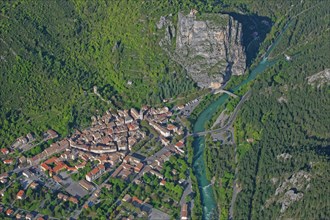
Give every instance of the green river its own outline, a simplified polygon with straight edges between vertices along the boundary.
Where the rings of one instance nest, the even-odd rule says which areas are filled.
[[[206,176],[206,165],[204,159],[205,140],[204,137],[195,137],[193,144],[194,151],[193,162],[193,171],[197,179],[198,185],[200,191],[202,207],[203,207],[203,219],[210,219],[216,215],[217,211],[217,204],[214,195],[213,191],[212,186]],[[255,79],[258,74],[262,73],[269,67],[277,61],[268,60],[268,57],[271,52],[276,46],[280,40],[290,23],[288,22],[283,28],[281,34],[277,37],[273,43],[269,48],[265,54],[263,58],[254,68],[251,72],[248,78],[242,82],[237,86],[229,90],[233,92],[237,91],[243,86],[249,82]],[[194,125],[193,132],[200,132],[205,130],[204,125],[211,119],[212,115],[216,112],[219,107],[225,103],[229,96],[226,94],[220,96],[217,100],[210,104],[198,117]]]

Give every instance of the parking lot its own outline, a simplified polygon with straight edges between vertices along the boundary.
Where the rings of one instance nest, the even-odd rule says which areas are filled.
[[[61,177],[63,181],[62,182],[63,186],[64,186],[66,191],[71,195],[77,197],[83,197],[88,194],[88,191],[87,191],[79,185],[79,183],[74,181],[70,176],[70,175],[65,172],[61,172],[59,176]]]
[[[196,100],[193,100],[187,103],[183,109],[181,110],[181,114],[187,117],[189,116],[199,103],[200,101],[198,99],[194,99]]]
[[[232,140],[232,136],[230,131],[224,131],[222,132],[216,133],[212,133],[211,136],[213,140],[214,141],[218,141],[222,143],[220,144],[233,144]]]
[[[66,189],[67,192],[73,196],[81,198],[82,197],[83,197],[89,193],[83,188],[79,185],[80,184],[74,181],[72,181],[68,187]]]
[[[53,179],[49,177],[38,167],[33,167],[29,169],[33,174],[34,175],[30,178],[32,179],[40,182],[46,186],[48,188],[54,191],[56,191],[60,189],[61,187],[61,185],[53,180]]]

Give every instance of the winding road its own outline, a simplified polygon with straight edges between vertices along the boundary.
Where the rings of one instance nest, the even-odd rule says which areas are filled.
[[[236,107],[233,113],[230,117],[227,124],[221,128],[216,129],[212,130],[208,130],[200,132],[193,133],[187,134],[184,138],[184,139],[190,136],[195,136],[193,137],[199,136],[203,136],[211,133],[220,132],[227,130],[231,127],[237,115],[238,111],[239,111],[246,100],[251,94],[251,90],[249,90],[241,99],[240,101]]]

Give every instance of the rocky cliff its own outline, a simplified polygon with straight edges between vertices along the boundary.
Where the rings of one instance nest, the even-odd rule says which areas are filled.
[[[319,88],[324,85],[329,85],[330,83],[330,68],[328,68],[324,70],[311,76],[307,77],[308,84],[315,86],[317,86],[317,88]]]
[[[301,201],[307,191],[308,192],[311,185],[310,183],[313,176],[309,173],[302,170],[287,176],[289,177],[281,181],[277,178],[272,178],[271,180],[274,185],[279,183],[279,185],[276,189],[275,194],[270,196],[265,203],[265,208],[273,207],[275,203],[280,204],[281,208],[279,213],[284,213],[287,209],[295,203]],[[290,154],[285,153],[277,156],[277,160],[278,159],[284,162],[292,157]],[[287,175],[289,174],[284,174]]]
[[[210,87],[217,88],[227,81],[231,75],[241,75],[244,73],[246,66],[246,58],[242,42],[242,29],[241,24],[234,20],[231,16],[222,14],[203,15],[197,18],[194,12],[189,13],[191,14],[185,15],[179,12],[176,36],[176,40],[175,53],[173,53],[173,58],[183,66],[184,66],[188,73],[200,87]]]

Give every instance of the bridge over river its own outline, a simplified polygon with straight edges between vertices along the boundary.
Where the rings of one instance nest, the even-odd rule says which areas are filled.
[[[224,104],[228,98],[229,94],[228,93],[223,95],[213,102],[201,112],[194,125],[194,132],[189,136],[195,136],[193,143],[194,152],[193,161],[193,171],[196,177],[199,189],[200,189],[201,203],[202,203],[203,211],[202,219],[205,220],[213,219],[212,215],[213,216],[218,216],[219,212],[213,190],[208,179],[206,175],[206,166],[207,166],[203,157],[204,153],[205,145],[205,139],[203,135],[214,132],[218,129],[206,131],[204,129],[205,125],[212,117],[220,107],[220,106]],[[262,73],[268,68],[276,63],[276,60],[268,60],[268,56],[280,41],[283,34],[290,24],[290,19],[287,24],[283,27],[280,33],[269,48],[267,50],[263,57],[254,67],[251,71],[248,77],[235,87],[230,90],[236,92],[245,85],[256,78],[258,74]],[[228,122],[224,127],[219,129],[218,131],[229,128],[232,124],[240,108],[246,97],[244,98],[242,97],[239,104],[235,109]]]
[[[219,90],[216,90],[212,93],[216,94],[221,93],[225,93],[235,98],[236,98],[240,97],[238,96],[232,92],[222,89],[217,89]]]
[[[251,94],[251,93],[250,89],[241,99],[240,101],[236,107],[234,111],[231,115],[229,119],[229,120],[226,125],[220,128],[216,129],[203,131],[191,133],[187,134],[184,138],[184,139],[190,136],[198,137],[199,136],[204,136],[208,134],[213,133],[221,132],[227,130],[232,127],[232,125],[236,117],[238,112],[241,108],[243,104],[246,100]]]

